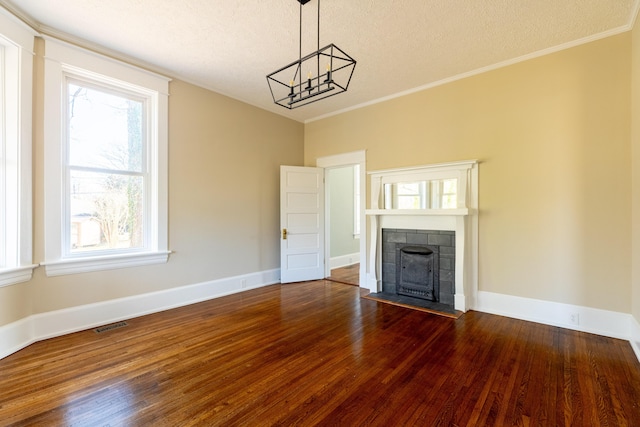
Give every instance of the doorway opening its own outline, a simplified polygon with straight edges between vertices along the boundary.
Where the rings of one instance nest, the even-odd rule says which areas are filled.
[[[325,277],[330,280],[366,288],[366,233],[364,229],[365,219],[364,211],[365,203],[365,151],[348,153],[320,158],[316,160],[316,166],[325,168]]]
[[[359,214],[360,209],[359,196],[359,164],[330,168],[325,170],[326,218],[326,225],[328,229],[329,241],[325,242],[328,246],[330,270],[328,279],[352,285],[359,286],[360,221]]]

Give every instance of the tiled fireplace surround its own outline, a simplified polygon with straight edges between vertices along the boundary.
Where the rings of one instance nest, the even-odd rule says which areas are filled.
[[[442,230],[419,230],[405,229],[383,228],[381,241],[382,249],[382,292],[396,294],[396,268],[397,252],[400,248],[411,245],[427,247],[433,251],[438,258],[439,268],[435,275],[439,282],[439,289],[438,302],[454,308],[455,280],[455,232]]]

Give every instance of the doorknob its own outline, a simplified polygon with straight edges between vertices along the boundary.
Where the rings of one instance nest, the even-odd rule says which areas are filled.
[[[284,228],[282,230],[282,239],[285,240],[287,239],[287,230],[288,229]]]

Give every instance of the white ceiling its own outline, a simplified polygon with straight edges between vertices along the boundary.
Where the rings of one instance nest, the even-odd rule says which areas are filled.
[[[293,110],[286,109],[273,103],[266,79],[267,74],[298,59],[300,3],[296,0],[234,1],[228,0],[0,0],[0,4],[12,11],[44,34],[53,35],[127,59],[172,77],[187,81],[299,121],[306,121],[526,58],[628,30],[635,20],[640,0],[322,0],[320,6],[320,45],[335,44],[355,59],[357,64],[348,92]],[[313,0],[303,7],[303,55],[316,50],[317,0]]]

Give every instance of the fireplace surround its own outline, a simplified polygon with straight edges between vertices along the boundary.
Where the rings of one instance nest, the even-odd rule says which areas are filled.
[[[451,269],[443,276],[442,267],[437,268],[440,288],[438,296],[441,302],[452,304],[456,311],[465,312],[474,306],[477,292],[478,250],[478,162],[473,160],[411,168],[369,172],[371,193],[370,203],[372,208],[365,210],[368,221],[369,242],[367,264],[367,286],[373,294],[387,292],[389,283],[395,281],[395,268],[389,271],[388,259],[385,253],[395,252],[397,243],[404,242],[384,242],[383,234],[398,232],[405,233],[406,244],[423,243],[434,252],[427,241],[447,238],[451,244],[444,250],[454,255],[449,259],[445,259],[444,264],[449,263]],[[421,185],[426,191],[428,197],[434,193],[432,182],[439,183],[446,180],[456,182],[456,193],[453,203],[435,203],[420,201],[415,208],[396,208],[400,203],[385,203],[385,199],[391,195],[398,199],[406,194],[400,193],[401,184],[419,182],[427,182]],[[425,243],[416,242],[420,239],[426,239]],[[435,245],[440,253],[441,245]],[[393,243],[393,252],[389,244]],[[442,256],[438,260],[442,264]]]

